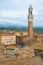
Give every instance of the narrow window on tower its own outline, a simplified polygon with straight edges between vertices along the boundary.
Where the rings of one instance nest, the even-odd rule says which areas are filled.
[[[32,15],[32,10],[31,13]]]

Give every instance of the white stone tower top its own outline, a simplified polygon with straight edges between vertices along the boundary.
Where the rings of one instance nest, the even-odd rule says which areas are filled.
[[[33,12],[32,14],[33,10],[33,9],[31,5],[30,6],[28,10],[28,19],[29,21],[33,21]]]
[[[29,15],[33,15],[32,14],[33,9],[31,5],[30,4],[29,11]]]

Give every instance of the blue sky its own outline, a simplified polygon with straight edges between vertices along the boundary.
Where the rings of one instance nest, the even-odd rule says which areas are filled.
[[[34,17],[33,24],[35,26],[43,26],[43,0],[0,0],[0,23],[10,23],[16,25],[23,25],[27,26],[28,24],[28,18],[27,20],[28,10],[29,6],[32,5],[33,9],[33,13]]]

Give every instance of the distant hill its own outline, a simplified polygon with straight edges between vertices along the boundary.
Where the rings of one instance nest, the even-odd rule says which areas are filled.
[[[28,26],[17,25],[8,23],[3,23],[5,24],[1,23],[0,24],[0,30],[7,30],[18,31],[28,31]],[[43,27],[35,27],[33,28],[34,32],[36,32],[40,34],[42,34],[43,32]]]

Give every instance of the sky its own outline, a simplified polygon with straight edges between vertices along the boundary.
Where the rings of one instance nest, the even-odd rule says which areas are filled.
[[[10,24],[8,23],[15,25],[19,25],[28,26],[28,9],[31,4],[33,8],[33,15],[34,17],[33,22],[33,26],[39,26],[37,27],[42,26],[43,26],[43,0],[0,0],[0,23],[4,23],[3,24],[7,23]]]

